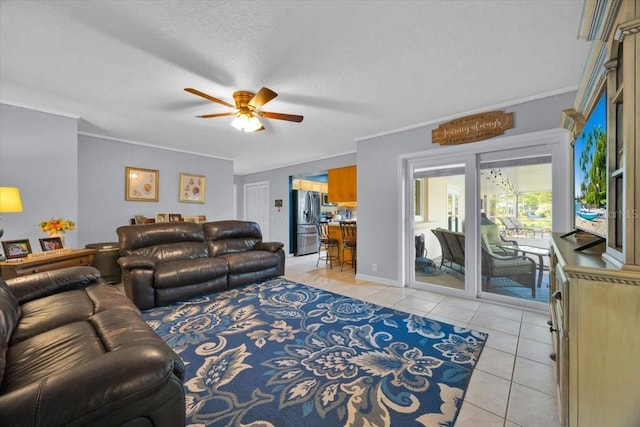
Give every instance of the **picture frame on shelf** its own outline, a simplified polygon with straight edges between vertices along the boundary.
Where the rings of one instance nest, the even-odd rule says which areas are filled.
[[[179,192],[179,202],[184,203],[198,203],[203,204],[205,203],[206,183],[206,176],[187,173],[180,173]]]
[[[196,215],[185,215],[183,218],[184,222],[198,223],[198,216]]]
[[[202,223],[207,222],[207,218],[206,215],[198,215],[198,219],[197,221],[198,223]]]
[[[14,259],[27,257],[32,252],[29,240],[27,239],[21,239],[23,240],[2,241],[2,245],[4,254],[7,259]]]
[[[61,249],[65,249],[64,248],[62,241],[60,237],[51,237],[47,238],[40,238],[39,240],[42,251],[45,252]]]
[[[159,198],[159,171],[157,170],[132,167],[127,166],[125,169],[125,201],[135,201],[158,202]]]
[[[174,213],[170,213],[169,216],[169,222],[179,222],[183,221],[182,216],[181,214]]]
[[[155,221],[156,223],[163,222],[169,222],[169,213],[156,213],[155,216]]]

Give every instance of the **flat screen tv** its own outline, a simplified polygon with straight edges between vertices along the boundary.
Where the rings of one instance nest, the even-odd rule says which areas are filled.
[[[607,227],[607,164],[606,157],[607,147],[606,124],[606,93],[602,93],[574,144],[574,191],[575,229],[587,232],[606,239]]]

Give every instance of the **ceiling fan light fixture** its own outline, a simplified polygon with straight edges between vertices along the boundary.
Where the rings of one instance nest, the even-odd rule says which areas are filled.
[[[231,123],[231,126],[240,131],[249,132],[253,132],[259,130],[262,126],[261,122],[254,116],[249,114],[243,113],[239,113],[234,119]]]

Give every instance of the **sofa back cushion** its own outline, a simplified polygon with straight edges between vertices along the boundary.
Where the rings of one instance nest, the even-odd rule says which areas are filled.
[[[0,277],[0,389],[1,387],[6,365],[6,355],[8,348],[8,343],[21,315],[21,309],[18,301],[2,277]]]
[[[208,257],[208,251],[202,228],[199,224],[187,222],[174,222],[172,223],[161,223],[140,225],[124,226],[117,229],[119,240],[119,250],[121,256],[140,255],[150,257],[158,261],[172,261]]]
[[[205,237],[209,246],[209,252],[211,256],[217,256],[232,253],[255,250],[262,240],[261,230],[259,226],[256,222],[235,220],[227,220],[225,221],[215,221],[202,224]]]

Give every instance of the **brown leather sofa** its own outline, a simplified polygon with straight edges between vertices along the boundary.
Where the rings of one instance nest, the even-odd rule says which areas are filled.
[[[185,422],[184,365],[171,348],[148,327],[131,301],[117,288],[102,281],[98,270],[92,267],[72,267],[64,269],[33,274],[5,281],[0,277],[0,426],[183,426]]]
[[[118,262],[122,270],[122,281],[127,296],[141,309],[147,309],[211,292],[220,291],[266,279],[283,275],[285,256],[282,242],[263,242],[259,224],[250,221],[228,220],[198,224],[187,222],[174,222],[124,226],[117,228],[120,254]]]

